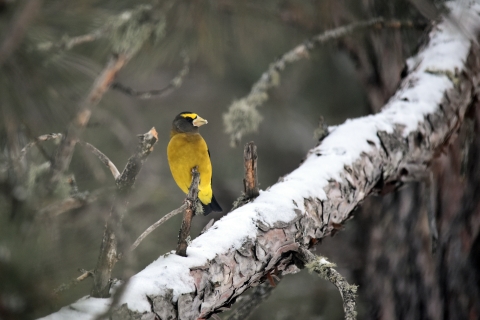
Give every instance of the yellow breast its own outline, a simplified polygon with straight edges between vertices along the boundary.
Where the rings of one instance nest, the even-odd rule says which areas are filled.
[[[197,133],[193,134],[189,133],[173,133],[167,149],[167,155],[170,168],[173,178],[177,184],[184,193],[188,193],[192,178],[191,169],[196,166],[200,174],[199,193],[199,198],[203,204],[207,205],[211,202],[212,196],[211,180],[212,176],[212,168],[208,152],[208,148],[204,139]]]

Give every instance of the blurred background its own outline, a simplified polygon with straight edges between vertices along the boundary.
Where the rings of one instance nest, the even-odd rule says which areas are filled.
[[[48,141],[30,148],[23,162],[14,164],[24,146],[44,133],[63,133],[79,109],[94,81],[118,46],[117,40],[107,36],[67,48],[57,45],[73,37],[92,33],[115,24],[124,11],[151,4],[162,25],[158,34],[145,42],[118,75],[117,81],[138,91],[165,88],[183,67],[182,51],[190,58],[189,70],[181,86],[155,99],[143,100],[110,89],[95,108],[81,139],[92,144],[108,156],[121,171],[135,150],[139,135],[155,127],[159,134],[159,140],[137,178],[124,224],[127,237],[133,240],[162,216],[181,205],[184,197],[171,177],[166,157],[166,151],[172,119],[181,111],[194,111],[210,122],[200,130],[209,146],[213,168],[213,191],[226,212],[194,217],[191,236],[196,237],[210,218],[221,219],[243,190],[243,144],[253,140],[258,148],[258,171],[260,188],[265,189],[296,168],[309,149],[318,142],[312,137],[321,116],[329,126],[377,111],[398,85],[405,58],[414,51],[425,31],[421,28],[364,30],[313,50],[308,57],[289,66],[282,72],[280,86],[269,91],[269,100],[258,110],[263,118],[258,131],[245,136],[238,147],[232,148],[223,123],[223,115],[234,100],[245,96],[271,62],[305,40],[327,29],[379,16],[423,22],[437,15],[430,2],[414,1],[295,0],[239,1],[230,0],[182,1],[85,0],[70,2],[54,0],[0,0],[0,175],[0,319],[30,319],[46,315],[90,293],[92,278],[58,295],[53,294],[54,289],[79,275],[78,268],[93,270],[98,257],[105,219],[111,207],[114,184],[113,176],[96,157],[79,145],[75,149],[68,173],[74,175],[80,192],[98,195],[97,200],[52,216],[38,214],[60,198],[44,199],[37,183],[46,162],[54,156],[58,142]],[[372,275],[367,272],[369,250],[376,247],[369,235],[382,213],[381,204],[371,203],[362,219],[354,219],[337,236],[325,240],[316,250],[338,264],[338,270],[352,283],[360,284],[359,301],[359,318],[374,318],[388,314],[375,296],[383,288],[368,294],[362,290]],[[268,300],[256,310],[250,319],[343,319],[340,293],[329,283],[303,271],[297,275],[284,277]],[[138,272],[159,256],[175,248],[181,219],[179,214],[147,237],[135,251],[133,268]],[[114,275],[122,275],[123,262],[115,266]],[[379,265],[386,275],[391,274],[388,266]],[[419,194],[422,185],[416,185],[414,194]],[[416,202],[397,200],[414,206]],[[407,265],[416,258],[405,259]]]

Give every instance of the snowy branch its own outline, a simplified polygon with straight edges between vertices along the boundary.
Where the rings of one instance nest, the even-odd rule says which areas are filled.
[[[469,1],[468,8],[450,4],[452,18],[462,24],[462,31],[446,19],[435,25],[419,53],[407,62],[408,70],[396,93],[378,114],[346,121],[343,125],[329,128],[330,134],[316,147],[311,150],[300,167],[260,194],[255,200],[229,213],[189,245],[186,258],[171,254],[161,257],[130,279],[114,314],[136,319],[152,317],[175,319],[206,319],[232,305],[239,296],[248,289],[263,283],[274,270],[283,275],[296,272],[303,264],[298,260],[299,249],[307,249],[319,239],[331,235],[334,230],[351,218],[353,210],[370,194],[391,191],[406,181],[422,179],[428,172],[429,164],[436,155],[453,140],[469,107],[476,98],[476,89],[480,83],[480,48],[466,35],[478,35],[480,6]],[[87,319],[109,308],[110,300],[86,297],[46,319],[66,318]]]

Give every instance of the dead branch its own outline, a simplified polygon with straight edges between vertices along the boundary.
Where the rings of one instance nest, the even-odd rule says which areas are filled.
[[[195,213],[197,205],[198,197],[198,186],[200,178],[200,175],[196,167],[192,169],[192,182],[189,189],[189,192],[185,201],[186,203],[186,208],[184,212],[181,228],[179,232],[179,239],[176,251],[176,254],[185,257],[187,256],[186,252],[188,245],[187,239],[190,234],[191,221]]]
[[[114,164],[108,157],[95,147],[89,143],[80,141],[78,142],[83,146],[84,146],[95,155],[107,166],[110,170],[115,180],[120,176],[120,174],[118,170]]]
[[[123,218],[126,213],[128,204],[128,196],[135,182],[136,178],[149,154],[153,151],[153,147],[158,140],[158,136],[154,127],[148,132],[139,136],[140,140],[135,153],[128,161],[121,175],[116,178],[117,195],[109,215],[107,219],[99,256],[94,272],[94,286],[91,293],[92,297],[109,297],[109,293],[111,284],[111,274],[116,263],[126,247],[123,237],[122,226]]]
[[[248,198],[252,199],[256,198],[259,194],[257,174],[257,150],[256,146],[253,142],[249,142],[251,143],[246,144],[244,151],[244,164],[245,168],[244,189],[245,194]]]
[[[48,187],[51,191],[55,188],[61,176],[67,169],[70,163],[74,148],[80,135],[90,119],[92,108],[96,106],[110,86],[114,80],[117,74],[120,70],[128,61],[131,58],[125,54],[118,54],[111,57],[103,71],[95,81],[87,97],[80,107],[80,110],[70,124],[57,151],[51,170],[51,175]]]
[[[139,99],[145,99],[158,98],[167,94],[168,93],[181,86],[185,77],[189,72],[189,57],[185,54],[183,54],[184,58],[184,66],[174,78],[170,81],[168,85],[163,88],[155,90],[143,91],[138,91],[123,85],[123,84],[117,82],[113,83],[112,88],[117,90],[127,95],[132,96]]]
[[[30,149],[34,146],[38,145],[38,143],[51,140],[57,140],[63,137],[61,133],[50,133],[52,134],[47,134],[37,137],[34,141],[30,142],[21,150],[19,155],[17,161],[22,161],[25,156]]]
[[[353,285],[350,285],[340,273],[334,269],[335,264],[328,262],[326,258],[316,256],[306,249],[301,248],[299,256],[303,261],[305,265],[310,272],[314,272],[337,287],[342,297],[345,316],[345,320],[355,320],[357,313],[355,309],[357,286]]]
[[[140,140],[140,142],[134,155],[128,159],[128,161],[122,173],[116,180],[116,185],[120,192],[128,192],[133,187],[137,175],[141,169],[145,161],[149,154],[153,151],[153,147],[158,140],[158,134],[154,126],[150,131],[144,134],[138,136]]]
[[[112,190],[103,188],[89,193],[79,193],[79,195],[76,195],[51,204],[44,207],[39,210],[36,217],[40,219],[44,219],[53,218],[59,215],[75,209],[78,209],[95,202],[99,199],[102,199],[104,195],[108,194]]]
[[[249,94],[242,98],[233,102],[229,107],[227,112],[223,115],[225,130],[231,137],[231,145],[236,146],[240,141],[243,135],[257,130],[262,118],[257,109],[268,100],[267,91],[280,84],[280,72],[284,70],[287,65],[309,57],[309,52],[326,43],[332,40],[336,40],[349,35],[358,30],[369,28],[391,28],[395,29],[404,27],[409,28],[418,26],[418,23],[410,21],[389,20],[387,21],[380,17],[371,19],[367,21],[355,22],[348,25],[325,31],[325,32],[315,36],[285,53],[278,59],[269,65],[268,69],[263,73],[258,81],[253,85]]]
[[[164,216],[144,231],[130,247],[130,251],[131,251],[135,250],[138,246],[145,238],[147,236],[157,228],[164,223],[169,220],[169,219],[186,210],[187,206],[188,205],[184,204],[182,206],[170,212]]]
[[[244,163],[245,175],[243,181],[244,187],[244,191],[241,196],[234,201],[231,211],[251,201],[256,198],[259,194],[258,182],[257,173],[257,150],[256,146],[253,141],[246,144],[244,148]]]

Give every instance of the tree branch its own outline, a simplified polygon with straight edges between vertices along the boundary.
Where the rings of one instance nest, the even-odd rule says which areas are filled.
[[[123,85],[123,84],[117,82],[113,83],[112,88],[117,90],[127,95],[132,96],[139,99],[145,99],[157,98],[163,96],[177,88],[181,86],[185,77],[189,72],[189,58],[186,54],[182,54],[184,59],[184,66],[174,78],[170,81],[168,85],[163,88],[155,90],[143,91],[138,91]]]
[[[93,109],[99,102],[105,93],[110,87],[114,81],[118,73],[134,55],[138,52],[145,42],[155,36],[159,37],[163,37],[164,26],[163,17],[156,17],[155,12],[152,11],[153,6],[145,5],[140,5],[133,10],[125,12],[111,21],[109,27],[111,30],[110,39],[115,53],[110,58],[104,69],[95,81],[87,97],[79,107],[79,110],[74,119],[70,124],[57,151],[51,170],[48,187],[50,191],[54,190],[61,176],[67,169],[70,163],[75,145],[81,134],[88,123]]]
[[[17,161],[22,161],[25,156],[30,149],[34,146],[35,146],[40,142],[42,142],[52,140],[56,140],[62,138],[62,134],[60,133],[50,133],[52,134],[47,134],[37,137],[34,141],[30,142],[21,150],[19,155]]]
[[[245,161],[244,162],[245,168],[244,191],[246,196],[251,199],[258,197],[259,193],[258,185],[257,172],[257,150],[256,146],[253,142],[249,142],[251,143],[246,144],[244,151],[244,157]]]
[[[94,286],[91,293],[92,297],[109,297],[111,275],[115,265],[126,246],[123,237],[122,226],[123,218],[126,213],[128,202],[128,195],[134,185],[136,178],[142,167],[144,162],[153,149],[153,147],[158,140],[158,136],[154,127],[148,132],[139,136],[140,140],[135,153],[128,161],[121,175],[116,178],[117,195],[107,220],[101,246],[99,257],[94,272]]]
[[[185,257],[187,256],[186,249],[187,251],[188,243],[187,239],[190,234],[191,221],[194,215],[197,208],[198,196],[198,188],[200,176],[196,166],[192,170],[192,180],[186,200],[186,208],[184,212],[181,228],[179,232],[179,239],[176,251],[176,254]]]
[[[158,134],[154,126],[150,131],[144,134],[138,136],[140,140],[136,152],[133,156],[129,158],[127,163],[122,173],[116,180],[116,184],[119,191],[123,191],[128,192],[133,186],[135,182],[137,175],[141,169],[145,161],[149,154],[153,151],[153,147],[158,140]]]
[[[244,186],[244,191],[240,197],[235,200],[233,204],[232,211],[241,206],[251,201],[256,198],[259,194],[258,182],[257,173],[257,150],[256,146],[253,141],[246,144],[244,148],[244,168],[245,170],[243,182]]]
[[[337,287],[342,297],[343,304],[345,315],[345,320],[355,320],[357,313],[355,309],[357,286],[353,285],[350,285],[340,273],[334,269],[335,264],[328,262],[326,258],[316,256],[306,249],[301,248],[299,256],[303,261],[305,265],[310,272],[314,272]]]
[[[390,20],[386,21],[381,17],[372,19],[367,21],[355,22],[348,25],[325,31],[325,32],[315,36],[285,53],[278,59],[269,65],[268,70],[263,73],[258,81],[253,85],[251,90],[248,95],[239,100],[235,100],[229,107],[227,112],[223,115],[225,130],[231,137],[231,145],[236,146],[240,141],[243,135],[257,130],[262,118],[257,109],[268,100],[267,91],[280,84],[280,72],[284,70],[287,65],[309,57],[309,52],[329,41],[336,40],[351,34],[356,31],[367,28],[391,28],[395,29],[405,27],[409,28],[418,26],[418,24],[411,21]]]
[[[82,196],[73,196],[51,204],[45,207],[41,208],[38,212],[36,216],[38,219],[53,218],[68,211],[80,208],[97,201],[100,198],[110,191],[104,189],[100,189],[89,193],[82,193],[81,192]]]
[[[57,151],[51,171],[48,188],[52,190],[56,187],[61,175],[65,172],[69,165],[72,157],[75,145],[81,133],[89,121],[91,114],[91,109],[96,106],[110,86],[120,69],[126,64],[130,57],[125,54],[119,54],[112,56],[103,71],[95,81],[87,97],[80,107],[80,110],[70,124]]]
[[[79,141],[80,144],[84,146],[95,155],[109,168],[115,180],[120,176],[120,174],[118,170],[114,164],[108,157],[95,147],[89,143],[85,142]]]
[[[77,285],[82,281],[88,278],[89,277],[93,277],[93,273],[90,271],[82,270],[82,269],[79,271],[83,273],[78,277],[65,284],[63,284],[58,287],[54,290],[54,294],[57,295]]]
[[[182,206],[170,212],[164,216],[144,231],[130,247],[130,251],[132,251],[136,249],[140,243],[147,236],[157,228],[171,218],[187,209],[187,204],[183,204]]]

